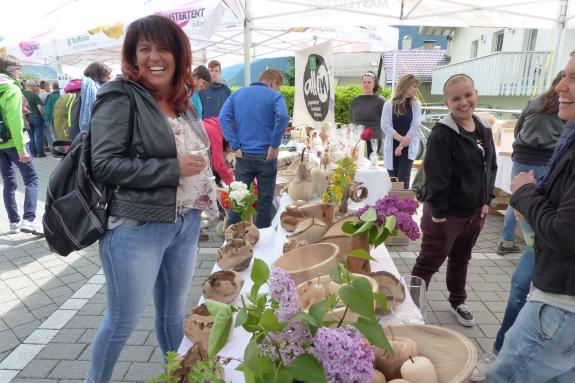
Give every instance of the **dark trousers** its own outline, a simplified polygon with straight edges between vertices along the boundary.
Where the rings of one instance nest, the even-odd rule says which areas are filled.
[[[243,153],[243,157],[237,157],[236,161],[235,180],[243,182],[249,186],[256,178],[258,189],[257,212],[255,224],[259,228],[266,228],[271,225],[272,215],[272,206],[276,180],[277,168],[277,160],[266,160],[267,155],[259,155]],[[241,218],[239,213],[229,212],[229,223],[232,224],[239,222]]]
[[[28,118],[30,129],[29,133],[30,141],[30,151],[33,157],[44,156],[43,139],[44,125],[44,121],[42,117],[38,115],[32,115]]]
[[[421,229],[423,234],[420,252],[412,271],[412,275],[418,276],[425,280],[428,288],[432,275],[436,273],[444,262],[448,258],[446,282],[449,293],[449,302],[454,307],[465,302],[467,296],[465,287],[468,265],[472,254],[472,250],[483,227],[485,219],[480,217],[480,211],[469,217],[463,217],[448,215],[447,222],[437,223],[432,222],[431,208],[428,203],[424,203],[423,214],[421,221]]]
[[[396,156],[393,153],[393,170],[388,170],[389,177],[396,177],[400,181],[404,182],[404,188],[409,190],[410,184],[410,180],[411,172],[413,161],[408,158],[408,148],[404,148],[401,156]]]
[[[24,208],[23,218],[29,221],[33,221],[36,216],[36,209],[38,193],[38,179],[32,162],[25,163],[19,162],[19,156],[15,148],[9,148],[5,149],[0,149],[0,170],[3,181],[3,199],[10,223],[16,223],[20,221],[20,217],[15,197],[15,192],[17,188],[17,184],[15,168],[18,167],[24,182],[25,187]]]
[[[372,144],[372,140],[367,140],[366,142],[366,146],[367,158],[369,159],[371,154],[373,151]],[[376,154],[377,154],[378,156],[381,151],[382,140],[378,139],[377,142]]]

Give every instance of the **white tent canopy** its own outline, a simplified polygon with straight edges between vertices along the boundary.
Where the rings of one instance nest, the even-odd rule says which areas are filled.
[[[202,60],[219,58],[226,63],[231,57],[244,57],[246,62],[252,58],[285,55],[329,39],[334,41],[334,51],[379,51],[396,48],[397,30],[384,25],[410,25],[464,27],[496,27],[565,29],[575,27],[575,0],[444,0],[317,0],[312,2],[300,0],[49,0],[42,2],[31,0],[20,0],[17,8],[26,10],[25,20],[7,12],[0,13],[0,35],[6,39],[0,42],[0,47],[12,53],[17,53],[27,62],[84,64],[95,59],[118,61],[124,27],[131,21],[144,15],[161,12],[179,21],[190,38],[196,56]],[[562,43],[559,37],[557,46]]]

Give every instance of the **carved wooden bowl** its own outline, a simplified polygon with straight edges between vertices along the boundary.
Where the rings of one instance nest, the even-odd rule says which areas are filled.
[[[286,253],[275,260],[272,264],[272,268],[281,268],[286,270],[297,285],[303,282],[319,276],[329,274],[330,271],[336,267],[339,250],[338,246],[332,244],[322,243],[318,243],[296,248]]]

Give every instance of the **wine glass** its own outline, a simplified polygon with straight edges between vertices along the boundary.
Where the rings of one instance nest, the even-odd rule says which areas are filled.
[[[393,301],[391,306],[391,310],[398,321],[404,324],[418,324],[425,323],[427,308],[427,293],[425,281],[421,278],[413,275],[408,275],[401,278],[394,291]]]

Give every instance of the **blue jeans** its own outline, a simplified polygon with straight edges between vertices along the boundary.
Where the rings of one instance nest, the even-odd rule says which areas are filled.
[[[3,181],[3,199],[10,223],[16,223],[20,221],[20,217],[15,197],[15,192],[17,189],[17,183],[15,170],[15,166],[19,168],[25,187],[24,210],[23,219],[30,221],[35,220],[38,192],[38,178],[33,165],[31,161],[27,163],[20,162],[18,153],[15,148],[8,148],[6,149],[0,149],[0,170]],[[26,149],[29,153],[28,145],[26,145]]]
[[[266,228],[271,225],[272,215],[272,208],[277,172],[277,159],[273,160],[266,160],[267,155],[259,155],[243,153],[243,157],[236,157],[236,163],[235,180],[243,182],[249,186],[256,178],[258,187],[257,212],[255,224],[259,228]],[[232,224],[239,222],[241,218],[239,213],[229,212],[229,223]]]
[[[45,123],[42,117],[38,115],[32,115],[28,118],[30,129],[29,133],[30,139],[30,148],[31,154],[35,157],[44,155],[43,139],[43,135]]]
[[[520,220],[521,229],[526,242],[526,245],[519,263],[512,276],[511,283],[511,287],[508,301],[501,326],[497,334],[493,349],[494,354],[498,354],[503,344],[507,332],[513,325],[519,313],[526,301],[530,288],[534,273],[535,262],[535,258],[533,246],[534,234],[532,229],[528,223],[524,220]]]
[[[508,241],[515,241],[515,230],[517,221],[513,212],[513,208],[509,204],[505,213],[503,230],[502,239]],[[535,179],[538,180],[542,177],[544,172],[546,168],[546,165],[531,165],[513,161],[512,168],[511,177],[512,179],[521,172],[528,172],[533,169],[535,175]]]
[[[575,313],[568,312],[559,308],[538,302],[528,301],[519,314],[515,323],[509,331],[502,348],[495,362],[487,371],[486,382],[493,383],[530,383],[559,382],[570,383],[575,382],[575,335],[573,330],[575,326]]]
[[[107,231],[99,242],[100,256],[106,279],[107,293],[107,305],[104,318],[93,340],[91,363],[86,378],[86,382],[109,382],[117,359],[126,341],[132,332],[153,294],[156,314],[155,321],[155,330],[162,353],[177,350],[183,338],[184,308],[189,287],[194,273],[200,227],[200,211],[193,209],[178,215],[175,223],[144,222],[126,218],[122,224]]]

